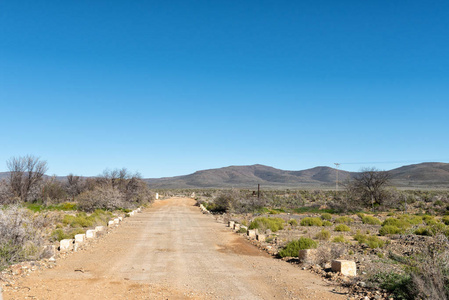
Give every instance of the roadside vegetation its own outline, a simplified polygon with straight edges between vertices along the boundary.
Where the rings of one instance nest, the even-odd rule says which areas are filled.
[[[134,208],[150,203],[154,198],[154,194],[138,174],[132,174],[126,169],[105,170],[102,174],[96,177],[85,178],[71,174],[65,177],[49,177],[44,175],[48,168],[46,161],[31,155],[21,157],[14,157],[7,161],[8,176],[0,181],[0,270],[11,264],[17,263],[21,261],[39,259],[43,253],[44,246],[63,239],[72,238],[76,234],[85,232],[87,228],[92,228],[99,225],[106,225],[113,215],[123,215]]]
[[[358,280],[363,283],[355,282],[354,290],[373,289],[385,291],[395,299],[449,299],[449,292],[449,198],[449,190],[399,190],[389,185],[389,174],[368,168],[353,180],[345,183],[343,188],[337,192],[328,190],[278,190],[262,191],[259,198],[250,190],[195,190],[196,200],[210,208],[212,212],[234,220],[258,223],[263,219],[265,224],[270,224],[269,219],[283,220],[283,229],[274,230],[265,225],[258,225],[259,232],[268,234],[267,240],[269,252],[282,258],[297,257],[300,249],[316,249],[315,264],[323,266],[323,277],[331,259],[338,258],[353,260],[358,262]]]

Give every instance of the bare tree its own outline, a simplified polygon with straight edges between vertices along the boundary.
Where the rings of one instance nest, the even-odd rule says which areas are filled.
[[[76,196],[77,196],[83,192],[85,188],[85,183],[81,177],[80,176],[76,176],[72,174],[68,174],[66,178],[67,178],[66,188],[67,192],[72,198],[72,200],[74,200]]]
[[[21,201],[28,201],[35,200],[39,185],[45,173],[48,169],[46,161],[41,160],[37,157],[30,155],[22,157],[13,157],[7,161],[7,166],[10,172],[9,183],[12,193]]]
[[[385,188],[389,185],[390,179],[390,174],[386,171],[380,171],[374,168],[368,168],[363,170],[359,173],[347,184],[346,189],[348,193],[351,197],[359,200],[365,205],[370,205],[374,211],[374,205],[383,205],[387,199],[388,196]]]

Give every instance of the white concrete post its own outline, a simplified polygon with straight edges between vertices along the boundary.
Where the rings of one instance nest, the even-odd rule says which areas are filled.
[[[94,230],[87,230],[86,233],[86,239],[92,239],[96,237],[96,231]]]

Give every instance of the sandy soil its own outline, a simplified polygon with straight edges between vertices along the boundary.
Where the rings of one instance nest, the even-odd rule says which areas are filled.
[[[4,291],[3,299],[346,299],[346,296],[336,293],[340,289],[328,285],[315,275],[282,261],[274,259],[219,223],[211,216],[201,214],[193,199],[172,198],[164,201],[158,201],[142,213],[134,217],[125,219],[120,226],[82,251],[77,252],[57,261],[57,267],[36,272],[28,277],[19,280],[16,289]]]

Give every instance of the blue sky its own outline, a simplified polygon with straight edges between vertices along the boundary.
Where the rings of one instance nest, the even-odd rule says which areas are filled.
[[[97,175],[105,169],[126,167],[148,178],[188,174],[197,170],[235,165],[264,164],[283,169],[298,170],[340,162],[343,170],[356,171],[363,167],[392,168],[425,161],[449,162],[448,116],[449,102],[449,1],[138,1],[22,1],[0,0],[0,128],[0,171],[6,171],[6,160],[13,156],[32,154],[48,161],[49,174]]]

